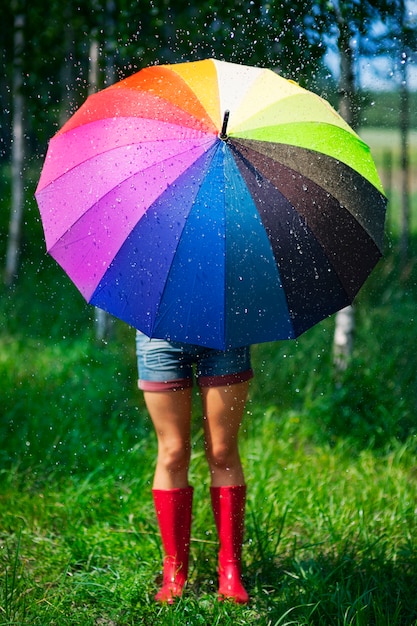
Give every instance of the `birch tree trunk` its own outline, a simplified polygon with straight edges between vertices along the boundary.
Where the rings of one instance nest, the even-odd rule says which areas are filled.
[[[105,41],[104,45],[105,55],[104,70],[106,87],[112,84],[116,81],[115,70],[115,45],[114,41],[116,8],[113,0],[106,0],[105,9]],[[94,34],[91,39],[89,61],[89,90],[90,94],[96,91],[100,88],[100,69],[99,58],[100,46],[97,36]],[[110,334],[113,321],[113,318],[100,308],[95,307],[95,332],[97,341],[102,341]]]
[[[398,7],[399,13],[398,19],[401,26],[402,38],[400,53],[400,75],[401,79],[400,92],[400,152],[401,166],[400,170],[401,174],[401,228],[400,251],[402,264],[405,265],[408,257],[410,222],[410,190],[409,186],[410,174],[410,169],[408,147],[409,119],[409,94],[408,75],[409,49],[407,39],[406,9],[404,0],[401,0]]]
[[[338,14],[339,34],[340,69],[339,90],[339,113],[352,128],[356,125],[354,116],[355,106],[354,98],[355,94],[354,73],[353,69],[354,63],[350,32],[346,21],[340,13]],[[348,306],[337,313],[335,317],[335,329],[333,341],[333,359],[334,367],[337,373],[344,371],[348,366],[352,354],[354,337],[355,321],[354,306]]]
[[[5,285],[11,286],[17,278],[20,252],[21,228],[24,204],[24,183],[23,174],[24,152],[24,102],[22,90],[23,82],[23,59],[25,15],[22,9],[15,0],[12,6],[15,13],[14,22],[14,51],[12,97],[13,106],[12,123],[11,180],[11,207],[4,279]]]
[[[116,30],[116,8],[114,0],[106,0],[105,31],[105,42],[104,46],[105,58],[105,85],[108,86],[116,82],[116,74],[115,70],[116,52],[115,34]]]
[[[59,123],[62,127],[70,116],[74,100],[74,90],[73,86],[75,82],[74,62],[75,52],[74,54],[75,42],[75,37],[73,25],[73,12],[71,3],[68,2],[63,5],[63,20],[66,26],[63,33],[65,54],[63,62],[60,69],[61,99],[59,113]]]
[[[401,258],[403,265],[406,263],[408,257],[410,222],[410,200],[409,177],[408,131],[409,131],[408,113],[409,109],[409,100],[406,63],[404,61],[403,71],[404,77],[402,81],[400,93],[400,142],[401,164],[400,173],[401,171],[401,239],[400,244]]]
[[[100,48],[98,38],[94,32],[91,37],[89,52],[88,94],[90,95],[98,91],[100,87],[100,78],[99,55]],[[95,336],[98,341],[103,341],[109,333],[111,319],[107,313],[102,309],[95,307],[95,316],[94,320],[95,328]]]

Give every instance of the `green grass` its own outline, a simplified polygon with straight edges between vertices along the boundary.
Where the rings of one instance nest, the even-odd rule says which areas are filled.
[[[385,128],[398,128],[399,122],[400,99],[401,97],[399,88],[395,88],[390,92],[362,92],[359,97],[358,105],[360,109],[359,115],[361,123],[364,127]],[[415,130],[417,127],[417,91],[409,92],[409,123],[411,128]]]
[[[204,458],[198,397],[196,393],[191,480],[196,492],[192,535],[190,579],[185,597],[173,607],[160,607],[153,602],[161,566],[161,549],[150,495],[156,443],[136,380],[133,331],[117,321],[107,342],[94,341],[93,313],[55,264],[44,254],[41,228],[32,200],[28,202],[20,279],[12,289],[0,288],[0,442],[0,624],[40,626],[95,625],[233,625],[258,623],[262,626],[296,625],[414,626],[417,622],[416,456],[417,326],[417,240],[411,239],[409,261],[401,266],[396,253],[397,230],[390,232],[387,254],[362,290],[357,301],[355,347],[350,368],[336,381],[330,364],[334,319],[327,320],[295,341],[257,346],[252,350],[255,374],[242,430],[241,448],[248,484],[248,505],[244,551],[244,578],[252,599],[247,608],[216,602],[216,535],[209,503],[209,478]],[[6,241],[7,210],[1,212],[0,241]],[[2,182],[1,195],[6,203],[8,190]]]
[[[63,477],[55,475],[42,482],[30,472],[10,471],[4,474],[1,495],[3,587],[2,616],[5,624],[250,624],[256,621],[261,624],[415,624],[417,606],[415,594],[416,542],[415,504],[416,500],[415,447],[411,440],[376,454],[371,450],[358,451],[346,442],[319,446],[300,436],[299,424],[295,419],[279,420],[272,414],[253,413],[247,421],[258,420],[248,428],[242,446],[249,485],[249,497],[244,556],[246,583],[253,599],[249,607],[218,605],[215,599],[215,531],[208,505],[207,477],[202,462],[197,431],[193,464],[193,482],[196,489],[190,582],[185,598],[174,608],[156,606],[152,600],[161,558],[149,489],[149,465],[153,456],[139,447],[122,458],[113,455],[114,468],[109,460],[100,464],[94,472]]]

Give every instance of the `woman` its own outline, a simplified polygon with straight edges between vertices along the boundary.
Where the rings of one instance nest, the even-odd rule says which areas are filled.
[[[176,597],[180,597],[187,579],[191,525],[193,489],[188,480],[191,451],[191,421],[193,369],[201,392],[206,456],[211,476],[211,502],[219,539],[218,571],[219,577],[219,599],[227,598],[238,603],[247,603],[249,599],[241,578],[241,561],[246,493],[246,486],[238,448],[238,436],[248,392],[249,381],[253,375],[250,362],[250,352],[248,347],[234,349],[224,352],[202,347],[149,338],[138,331],[136,339],[140,388],[144,393],[145,402],[156,432],[158,443],[158,454],[153,485],[153,496],[164,552],[163,585],[154,598],[158,601],[172,603]]]

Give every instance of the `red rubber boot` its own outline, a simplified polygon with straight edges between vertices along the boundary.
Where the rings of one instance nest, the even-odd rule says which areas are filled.
[[[163,582],[162,587],[155,596],[156,601],[172,604],[177,597],[181,597],[184,586],[188,576],[188,568],[190,541],[192,508],[193,487],[166,490],[152,490],[153,498],[164,551]]]
[[[220,542],[219,557],[219,600],[230,599],[239,604],[245,604],[249,601],[249,597],[242,583],[241,574],[241,553],[243,540],[246,493],[246,486],[224,486],[220,487],[210,487],[213,512]]]

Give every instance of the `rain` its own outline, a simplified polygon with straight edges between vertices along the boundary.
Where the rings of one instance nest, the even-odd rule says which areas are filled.
[[[240,318],[251,319],[249,331],[273,318],[277,341],[266,335],[252,346],[253,379],[242,425],[241,453],[248,470],[248,504],[244,549],[244,578],[252,600],[246,608],[216,604],[215,528],[209,511],[199,390],[193,390],[192,479],[197,496],[191,545],[192,567],[186,597],[177,608],[181,623],[330,623],[373,623],[412,624],[417,612],[415,593],[416,541],[415,514],[417,485],[415,480],[417,363],[415,352],[417,173],[417,0],[397,0],[391,3],[345,1],[317,2],[261,1],[223,2],[84,0],[66,4],[33,0],[29,5],[16,0],[2,7],[2,121],[0,128],[2,282],[0,304],[0,368],[2,383],[0,406],[0,614],[7,623],[72,623],[119,624],[175,619],[166,606],[159,615],[151,603],[161,555],[149,493],[157,450],[153,429],[137,381],[134,320],[120,320],[134,293],[144,293],[144,324],[150,328],[158,311],[161,330],[171,314],[181,327],[183,307],[188,306],[193,323],[199,320],[190,289],[177,307],[165,301],[159,310],[151,286],[157,281],[158,296],[175,293],[174,277],[188,284],[197,266],[206,328],[196,327],[197,338],[212,332],[211,304],[228,297],[232,308],[230,328],[244,340],[247,330]],[[46,249],[46,231],[35,196],[50,143],[86,100],[143,69],[210,59],[268,70],[324,98],[368,147],[381,185],[368,197],[388,199],[381,260],[376,260],[380,240],[375,242],[365,279],[352,283],[331,261],[323,265],[321,252],[339,233],[304,247],[317,223],[302,212],[318,181],[312,176],[314,154],[297,197],[271,200],[272,181],[261,160],[253,167],[240,144],[239,181],[257,188],[262,197],[253,209],[250,228],[237,223],[239,243],[227,248],[227,236],[217,222],[223,204],[230,209],[225,221],[241,220],[242,188],[221,190],[216,208],[196,169],[187,183],[173,176],[172,163],[165,159],[136,176],[129,172],[108,197],[106,222],[92,244],[93,227],[83,233],[75,221],[56,261]],[[120,232],[139,228],[133,212],[111,222],[111,216],[124,208],[126,195],[145,208],[154,176],[159,186],[144,232],[152,234],[166,221],[155,207],[172,207],[181,193],[182,211],[167,225],[168,239],[158,238],[157,250],[140,246],[140,238],[118,243],[110,228],[116,223]],[[121,302],[116,316],[97,306],[106,302],[110,281],[98,281],[114,250],[124,252],[131,279],[127,288],[119,268],[109,265]],[[74,171],[74,185],[65,192],[65,214],[94,194],[95,179],[108,177],[105,169],[84,179]],[[68,246],[73,245],[72,272],[96,271],[88,288],[96,296],[95,305],[89,304],[64,270],[62,259]],[[258,229],[273,204],[295,252],[284,269],[284,244],[268,225],[264,239]],[[184,223],[197,234],[199,221],[210,213],[211,233],[203,232],[198,247],[212,246],[200,262],[183,238]],[[227,250],[236,272],[230,289],[215,288],[222,249]],[[301,326],[296,338],[274,317],[284,310],[289,320],[299,319],[299,302],[312,321]],[[345,251],[343,266],[360,265],[353,237],[333,244],[333,253]],[[350,215],[349,198],[362,194],[361,182],[354,177],[351,189],[337,205],[338,215]],[[175,248],[188,260],[164,281],[160,276]],[[201,202],[192,223],[185,204],[193,193]],[[204,131],[194,127],[182,140],[183,150]],[[342,296],[347,288],[357,292],[351,307]],[[325,192],[324,222],[335,191]],[[311,263],[298,281],[297,269],[307,256]],[[325,158],[319,156],[322,179],[330,177]],[[285,270],[296,291],[286,298]],[[323,197],[310,200],[317,218]],[[308,303],[319,282],[320,302]],[[340,185],[354,166],[350,163],[340,174]],[[140,266],[146,256],[158,269]],[[257,249],[262,269],[252,268]],[[261,293],[265,279],[278,281]],[[206,158],[202,139],[195,153]],[[286,169],[296,167],[287,153]],[[167,120],[159,119],[161,136]],[[106,255],[107,238],[114,247]],[[258,286],[260,296],[249,299]]]

